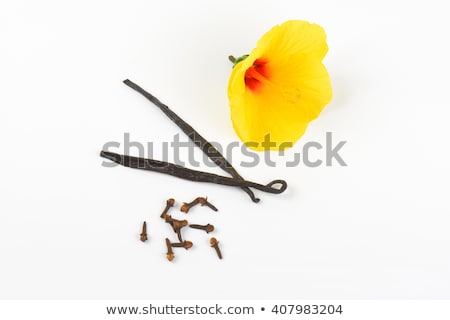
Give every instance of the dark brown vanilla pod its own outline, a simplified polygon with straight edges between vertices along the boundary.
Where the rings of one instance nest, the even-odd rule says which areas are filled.
[[[283,180],[274,180],[266,185],[262,185],[257,183],[240,179],[225,177],[211,173],[193,170],[182,166],[157,160],[134,157],[105,151],[101,151],[100,156],[106,158],[123,166],[162,173],[174,176],[182,179],[199,182],[206,182],[230,186],[243,187],[247,188],[251,187],[261,191],[275,194],[279,194],[285,191],[287,187],[287,183]],[[280,185],[280,188],[276,188],[275,185]]]
[[[244,180],[226,159],[215,147],[175,113],[166,105],[154,96],[130,80],[127,79],[122,82],[128,86],[141,94],[154,104],[186,134],[213,162],[236,179],[244,181]],[[254,203],[258,203],[261,199],[256,198],[253,192],[247,187],[241,187],[250,197]]]

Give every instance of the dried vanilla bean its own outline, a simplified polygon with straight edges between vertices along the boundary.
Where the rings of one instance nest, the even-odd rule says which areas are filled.
[[[141,94],[154,104],[186,134],[213,162],[237,180],[245,181],[220,152],[208,141],[187,123],[182,119],[166,105],[164,104],[154,96],[130,80],[127,79],[122,82],[128,86]],[[247,186],[240,187],[249,195],[253,202],[257,203],[261,200],[255,197],[254,193]]]
[[[242,187],[251,187],[266,192],[276,194],[284,192],[287,187],[287,183],[283,180],[274,180],[266,185],[262,185],[254,182],[222,176],[211,173],[193,170],[179,165],[158,160],[141,158],[118,154],[106,151],[101,151],[100,156],[106,158],[123,166],[132,168],[145,170],[163,173],[187,180],[201,182],[206,182],[224,185]],[[280,184],[280,188],[273,187]]]

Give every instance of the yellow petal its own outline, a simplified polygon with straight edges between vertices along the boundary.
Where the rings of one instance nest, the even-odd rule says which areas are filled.
[[[317,57],[321,61],[328,51],[328,47],[326,43],[326,34],[322,27],[316,24],[312,24],[306,21],[298,20],[290,20],[274,27],[261,37],[253,53],[257,56],[269,55],[274,58],[284,59],[287,56],[300,53]]]
[[[303,21],[289,21],[281,25],[274,27],[259,40],[256,48],[250,53],[249,57],[235,66],[229,79],[228,94],[233,125],[238,136],[249,148],[259,151],[268,150],[281,150],[292,146],[304,133],[309,122],[317,117],[331,98],[331,86],[328,73],[321,61],[327,50],[324,31],[320,26]],[[267,134],[275,145],[267,146],[261,144]]]

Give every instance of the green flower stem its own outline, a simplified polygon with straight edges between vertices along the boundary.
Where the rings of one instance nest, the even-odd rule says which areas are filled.
[[[236,59],[234,56],[230,55],[228,58],[233,64],[233,68],[240,62],[246,59],[249,55],[247,54],[241,56]]]

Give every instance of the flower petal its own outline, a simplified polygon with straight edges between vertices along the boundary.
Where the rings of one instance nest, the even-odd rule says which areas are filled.
[[[280,25],[275,26],[262,36],[253,52],[257,56],[262,56],[269,55],[275,58],[283,59],[288,55],[302,53],[308,55],[312,55],[322,60],[328,51],[328,47],[326,43],[326,34],[323,28],[316,24],[312,24],[306,21],[298,20],[289,20]]]

